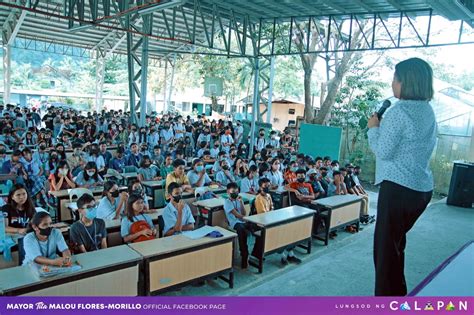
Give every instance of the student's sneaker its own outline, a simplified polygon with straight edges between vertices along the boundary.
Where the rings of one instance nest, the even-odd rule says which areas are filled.
[[[285,266],[289,264],[288,259],[284,258],[281,258],[281,263],[284,267]]]
[[[375,220],[375,215],[373,215],[369,217],[368,223],[373,223],[377,220]]]
[[[289,256],[287,259],[287,261],[295,264],[299,264],[303,261],[295,256]]]

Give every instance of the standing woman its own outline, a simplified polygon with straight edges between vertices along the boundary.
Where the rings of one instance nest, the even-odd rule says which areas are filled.
[[[433,176],[428,164],[436,143],[437,126],[433,110],[429,102],[433,96],[433,75],[431,67],[424,61],[418,58],[412,58],[396,64],[392,87],[394,95],[398,100],[384,116],[380,123],[375,113],[368,122],[368,134],[369,144],[376,157],[376,184],[381,183],[377,208],[377,220],[374,239],[374,261],[376,274],[375,289],[375,296],[404,296],[407,292],[404,270],[404,252],[406,245],[406,235],[426,208],[432,197],[433,183]]]

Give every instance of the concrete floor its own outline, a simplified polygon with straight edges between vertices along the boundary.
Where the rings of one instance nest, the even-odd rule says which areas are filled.
[[[291,264],[283,268],[280,263],[280,257],[277,253],[266,257],[263,274],[259,274],[255,268],[251,267],[245,271],[235,266],[235,288],[230,290],[222,280],[213,280],[207,281],[207,285],[200,287],[190,286],[165,294],[175,296],[208,295],[225,296],[229,295],[252,296],[360,296],[373,295],[374,283],[374,273],[372,255],[372,246],[375,224],[363,225],[363,231],[353,234],[340,231],[337,238],[329,241],[329,246],[323,246],[322,242],[313,240],[313,251],[309,256],[300,249],[295,253],[304,261],[299,266]],[[445,199],[440,201],[433,201],[409,233],[407,237],[407,243],[405,273],[409,292],[420,282],[436,267],[465,243],[474,239],[474,209],[467,209],[447,206]],[[376,214],[377,193],[370,192],[370,214]],[[241,261],[236,261],[233,265],[238,266]]]

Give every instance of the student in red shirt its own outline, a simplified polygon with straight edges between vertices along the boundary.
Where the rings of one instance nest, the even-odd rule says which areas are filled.
[[[289,184],[296,182],[296,172],[298,169],[297,163],[296,161],[292,161],[287,168],[287,169],[284,175],[284,179],[288,185]]]
[[[296,182],[291,183],[286,186],[286,189],[292,193],[294,193],[294,197],[291,202],[294,204],[308,207],[312,201],[316,199],[314,192],[310,183],[305,182],[306,178],[306,171],[303,169],[298,169],[296,172]]]

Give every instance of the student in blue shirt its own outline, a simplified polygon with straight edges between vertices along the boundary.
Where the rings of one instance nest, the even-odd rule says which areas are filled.
[[[255,195],[258,194],[259,185],[258,184],[259,179],[257,166],[252,164],[246,174],[246,178],[245,176],[240,183],[240,191],[243,193],[247,193]]]
[[[85,167],[84,171],[81,171],[77,177],[76,176],[75,182],[79,187],[83,187],[88,188],[99,186],[103,184],[103,180],[102,178],[98,173],[97,167],[95,163],[96,162],[88,162]]]
[[[33,262],[43,265],[48,265],[61,267],[70,265],[71,261],[71,253],[66,243],[62,234],[58,229],[52,228],[52,220],[48,212],[38,212],[33,216],[29,232],[24,239],[25,258],[22,265],[26,265]],[[62,257],[58,257],[56,253],[58,251],[62,253]]]
[[[195,221],[193,217],[189,206],[182,199],[182,189],[180,184],[173,182],[168,185],[168,195],[170,199],[170,203],[166,206],[163,212],[164,227],[163,232],[164,236],[170,236],[185,231],[193,230]]]
[[[118,186],[115,181],[108,181],[104,183],[104,189],[102,193],[103,197],[100,201],[97,210],[97,217],[101,219],[108,220],[112,220],[120,218],[120,216],[125,214],[125,205],[127,204],[128,194],[127,192],[120,193]]]
[[[132,242],[143,236],[149,238],[154,238],[157,234],[157,230],[154,226],[151,217],[144,213],[144,201],[141,195],[136,194],[132,194],[128,199],[127,204],[126,216],[122,218],[121,225],[121,235],[125,243]],[[140,221],[144,221],[147,223],[148,227],[132,234],[131,232],[131,228],[133,224]]]
[[[241,256],[241,268],[245,270],[248,266],[248,250],[247,239],[249,234],[251,233],[250,228],[251,228],[250,224],[243,221],[243,219],[246,215],[243,201],[239,194],[239,189],[237,183],[229,183],[227,186],[227,193],[230,197],[224,201],[224,211],[230,227],[236,231],[238,235],[239,244],[239,248]],[[261,238],[257,237],[252,253],[252,256],[259,258],[261,255]]]
[[[207,186],[213,183],[208,174],[207,174],[203,164],[202,160],[198,159],[194,159],[193,162],[192,166],[193,168],[187,174],[188,180],[192,187],[200,187]]]
[[[229,164],[227,160],[223,160],[221,161],[220,162],[221,169],[222,170],[217,173],[215,178],[218,183],[223,186],[225,186],[230,183],[235,182],[235,178],[230,168]]]

